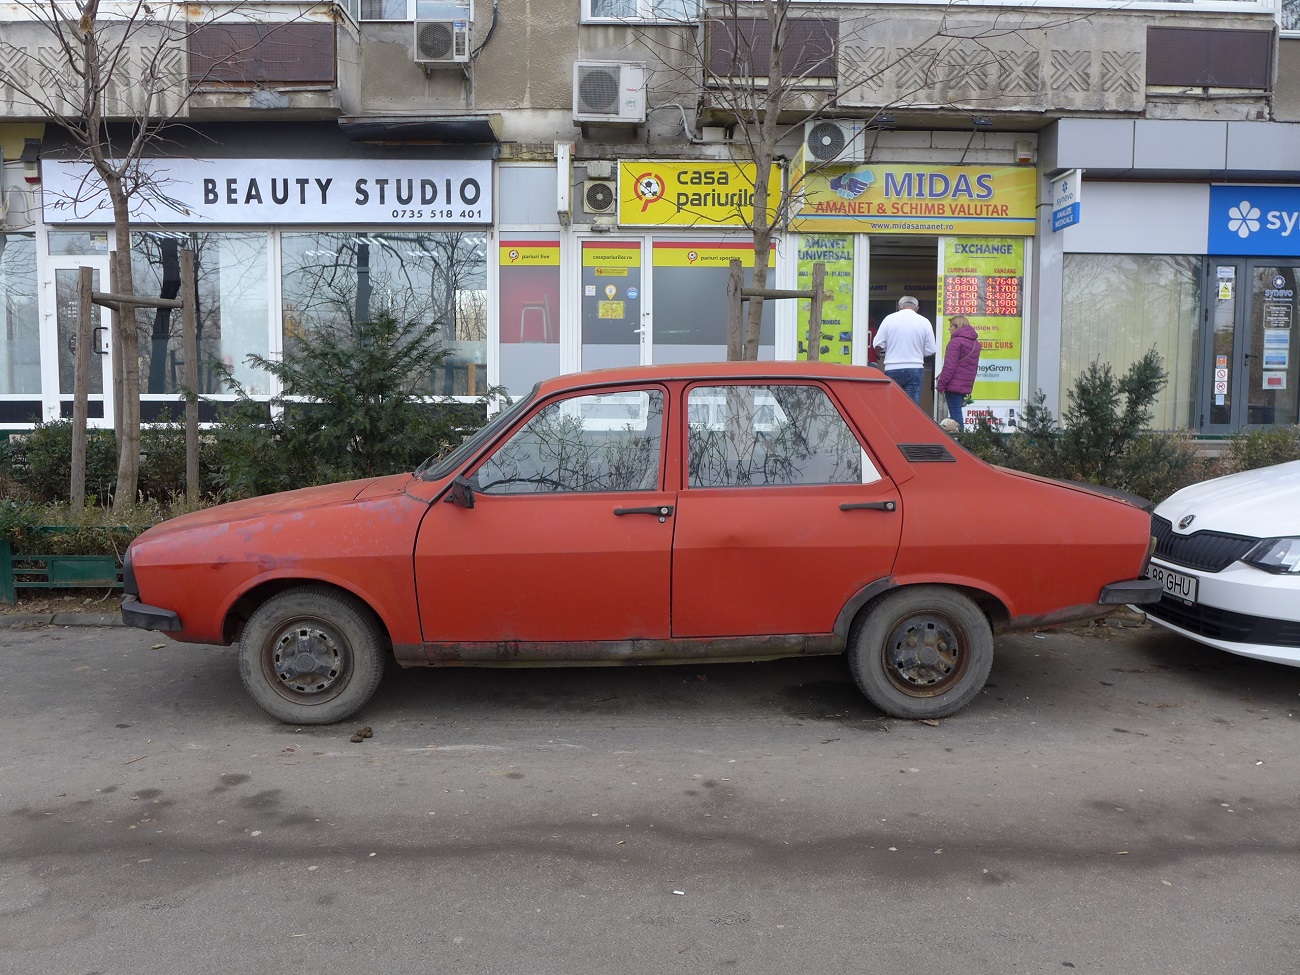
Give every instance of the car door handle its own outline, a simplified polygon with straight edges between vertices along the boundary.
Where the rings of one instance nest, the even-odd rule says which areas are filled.
[[[614,509],[614,515],[619,516],[633,514],[644,514],[656,516],[663,518],[672,514],[673,510],[673,506],[661,505],[657,506],[622,508],[618,508]]]
[[[879,501],[855,503],[841,503],[839,507],[841,511],[848,511],[858,509],[874,509],[888,511],[894,511],[896,508],[896,502],[889,500],[887,501]]]

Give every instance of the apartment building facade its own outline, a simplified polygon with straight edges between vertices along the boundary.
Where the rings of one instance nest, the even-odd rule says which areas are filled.
[[[256,397],[278,391],[246,357],[291,354],[294,341],[380,313],[439,322],[450,354],[427,391],[472,399],[495,386],[519,395],[544,376],[609,365],[725,359],[727,282],[732,258],[752,275],[755,166],[745,144],[755,103],[777,113],[781,138],[768,175],[778,190],[769,287],[807,287],[813,262],[826,264],[829,298],[817,346],[822,359],[868,364],[872,326],[907,292],[937,324],[966,313],[985,339],[977,407],[1010,422],[1038,390],[1056,407],[1076,375],[1098,356],[1119,370],[1154,346],[1171,374],[1155,423],[1208,434],[1297,422],[1300,325],[1293,328],[1300,248],[1300,12],[1267,0],[989,5],[824,2],[790,3],[792,26],[775,72],[759,5],[659,0],[351,0],[342,4],[176,7],[171,57],[149,60],[162,34],[136,21],[139,54],[119,67],[113,124],[127,131],[147,85],[130,71],[165,64],[178,122],[150,152],[130,242],[115,241],[109,213],[72,139],[22,95],[51,61],[47,27],[12,10],[0,39],[0,138],[4,159],[0,268],[0,427],[18,429],[71,413],[77,268],[90,265],[106,281],[110,249],[129,245],[139,292],[174,295],[181,249],[194,250],[199,270],[200,390],[215,401],[231,396],[223,372]],[[139,311],[143,417],[174,411],[184,371],[179,316]],[[759,357],[790,359],[808,355],[807,303],[767,302]],[[112,425],[112,365],[101,330],[92,389],[92,423]]]

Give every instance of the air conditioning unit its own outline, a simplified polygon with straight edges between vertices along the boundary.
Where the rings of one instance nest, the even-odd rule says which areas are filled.
[[[808,158],[820,164],[862,162],[865,157],[865,123],[860,120],[813,119],[805,123],[805,145]]]
[[[468,20],[415,20],[414,25],[414,61],[418,64],[429,66],[465,64],[470,60],[469,38],[470,24]]]
[[[583,185],[584,209],[589,213],[599,214],[612,212],[617,204],[616,185],[613,181],[599,180],[586,180]]]
[[[579,61],[574,64],[573,99],[573,118],[576,123],[621,124],[643,124],[646,120],[646,67],[645,63],[592,61]]]

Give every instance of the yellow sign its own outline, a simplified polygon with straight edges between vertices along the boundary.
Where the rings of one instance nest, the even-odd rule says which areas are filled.
[[[500,244],[500,263],[502,267],[560,266],[560,249],[558,241],[509,241],[503,240]]]
[[[986,407],[1016,405],[1022,397],[1021,369],[1023,342],[1025,241],[1021,238],[953,238],[942,241],[942,275],[938,283],[938,307],[945,322],[957,315],[964,315],[978,334],[982,347],[973,396]]]
[[[755,203],[754,190],[756,165],[725,162],[680,162],[649,161],[620,163],[619,170],[618,219],[619,225],[719,227],[743,226],[752,221]],[[782,193],[781,170],[773,165],[769,177],[769,221],[775,212]]]
[[[801,195],[801,204],[791,220],[791,228],[803,233],[838,232],[980,236],[1034,236],[1036,226],[1037,171],[1033,167],[933,166],[898,164],[861,164],[808,170],[801,168],[794,174],[795,192]]]
[[[621,319],[625,317],[623,301],[600,301],[598,304],[598,317],[601,319]]]
[[[707,268],[728,267],[731,259],[739,259],[743,267],[754,268],[755,256],[752,241],[717,242],[683,241],[655,241],[653,249],[653,263],[655,267],[686,267]]]

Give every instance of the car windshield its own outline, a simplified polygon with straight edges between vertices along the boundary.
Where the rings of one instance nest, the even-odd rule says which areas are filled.
[[[501,429],[510,423],[537,396],[537,386],[530,393],[505,408],[440,460],[436,455],[427,459],[415,470],[415,476],[430,481],[438,480],[445,477],[459,467],[466,459],[474,454],[480,445],[489,440]]]

